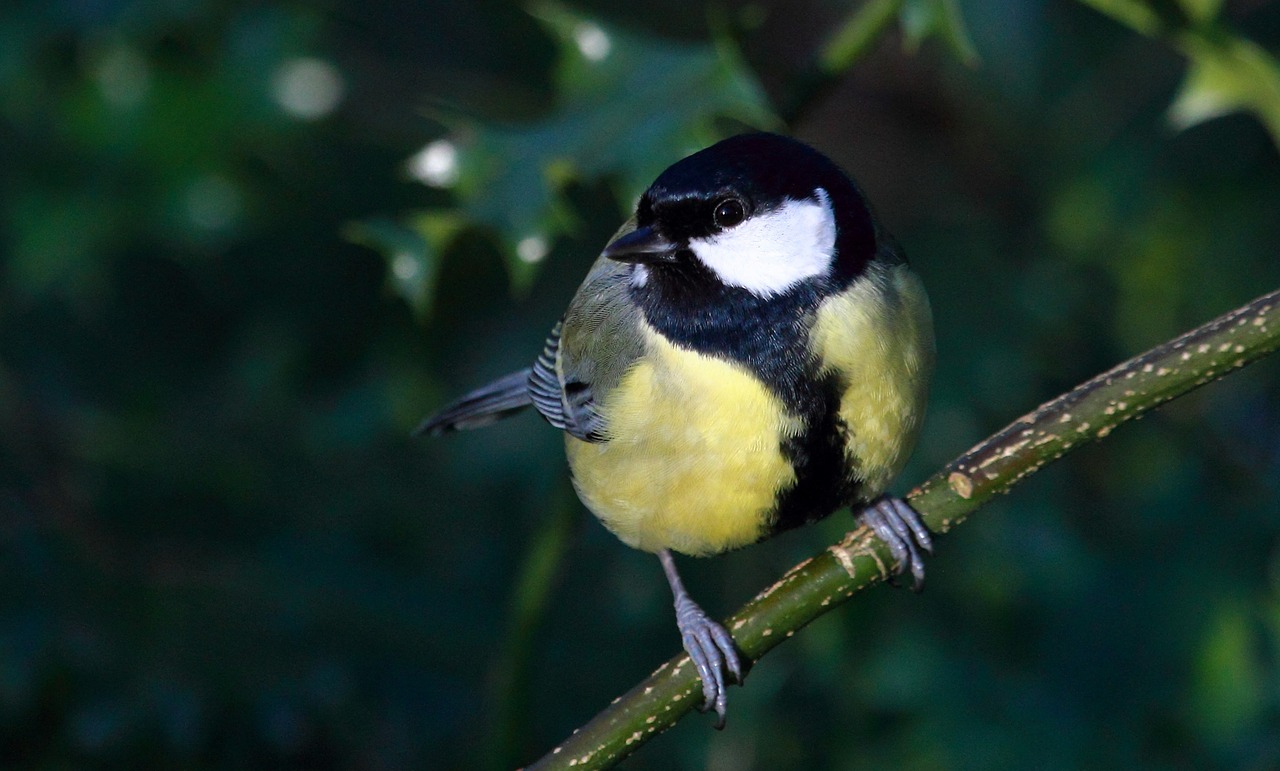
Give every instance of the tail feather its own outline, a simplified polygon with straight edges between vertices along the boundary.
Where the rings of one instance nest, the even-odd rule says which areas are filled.
[[[454,431],[471,429],[484,426],[515,413],[533,403],[527,387],[531,369],[526,369],[510,374],[470,392],[423,421],[413,432],[414,437],[426,434],[437,436]]]

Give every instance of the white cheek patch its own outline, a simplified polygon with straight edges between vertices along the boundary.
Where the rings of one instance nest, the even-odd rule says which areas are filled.
[[[648,280],[649,272],[647,267],[640,264],[633,265],[631,276],[631,285],[636,288],[644,287]]]
[[[778,294],[806,279],[824,274],[831,266],[835,247],[836,227],[828,193],[818,187],[815,199],[789,200],[777,209],[756,214],[735,227],[707,239],[692,239],[688,246],[701,262],[716,273],[724,284],[741,287],[763,298]]]

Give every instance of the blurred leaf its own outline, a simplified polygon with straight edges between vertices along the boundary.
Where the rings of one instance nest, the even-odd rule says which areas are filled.
[[[904,0],[900,13],[900,17],[907,49],[914,53],[926,39],[937,36],[952,54],[965,64],[971,66],[977,63],[978,59],[974,45],[965,26],[961,13],[955,0]]]
[[[1237,111],[1252,111],[1265,124],[1276,143],[1280,146],[1280,68],[1274,58],[1258,45],[1246,39],[1220,32],[1185,36],[1183,49],[1190,59],[1189,69],[1179,93],[1169,110],[1170,121],[1181,130],[1204,121]]]
[[[1247,614],[1239,607],[1219,608],[1203,642],[1197,663],[1192,704],[1194,718],[1204,733],[1214,741],[1232,740],[1258,718],[1266,700],[1264,685],[1267,679],[1257,656],[1258,637]]]
[[[348,240],[380,251],[387,263],[387,279],[392,290],[407,302],[420,319],[428,317],[431,311],[440,255],[461,228],[459,218],[453,213],[431,212],[418,215],[410,227],[385,219],[375,219],[352,224],[345,230]]]
[[[508,615],[509,626],[492,678],[497,705],[493,728],[493,740],[489,744],[493,767],[511,767],[519,765],[521,748],[527,738],[530,708],[530,661],[536,648],[534,638],[544,618],[579,512],[563,486],[552,508],[552,512],[538,527],[528,544],[515,582]]]
[[[1085,4],[1142,34],[1152,36],[1157,35],[1160,31],[1161,24],[1159,16],[1148,6],[1139,0],[1080,0]]]
[[[1163,38],[1189,58],[1189,68],[1180,91],[1169,110],[1170,121],[1180,130],[1236,111],[1251,111],[1263,122],[1275,143],[1280,147],[1280,65],[1264,48],[1224,27],[1207,23],[1217,14],[1221,0],[1182,0],[1182,7],[1190,19],[1200,25],[1193,28],[1170,28],[1152,8],[1134,0],[1080,0],[1085,4],[1144,35]]]
[[[1223,0],[1180,0],[1181,7],[1190,19],[1198,23],[1204,23],[1209,22],[1216,18],[1221,8]]]
[[[667,164],[720,138],[714,120],[724,117],[763,128],[778,126],[759,84],[727,42],[689,43],[641,37],[579,16],[556,5],[540,5],[534,12],[558,41],[561,57],[556,79],[560,101],[539,121],[521,125],[480,124],[461,118],[445,119],[455,127],[458,172],[455,190],[468,217],[493,229],[504,244],[513,281],[517,289],[527,286],[553,239],[572,225],[572,217],[561,195],[567,181],[594,179],[608,175],[616,181],[619,197],[628,207]]]
[[[20,296],[28,300],[52,293],[68,299],[84,300],[100,294],[105,281],[103,267],[96,252],[110,245],[121,217],[114,200],[88,195],[60,195],[53,190],[26,191],[10,206],[11,229],[7,272]]]
[[[851,13],[821,51],[821,66],[824,71],[830,73],[842,72],[864,56],[877,41],[888,27],[894,16],[903,13],[902,0],[867,0]]]

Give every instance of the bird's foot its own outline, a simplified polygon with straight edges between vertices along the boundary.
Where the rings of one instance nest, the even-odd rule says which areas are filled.
[[[715,728],[719,730],[725,726],[727,699],[726,671],[732,676],[734,681],[741,684],[744,678],[742,663],[732,637],[722,625],[710,619],[704,611],[685,593],[677,597],[675,607],[678,627],[681,633],[683,646],[696,668],[702,681],[704,703],[699,709],[703,712],[713,708],[718,716]]]
[[[903,499],[889,496],[883,496],[865,507],[858,515],[858,520],[872,529],[878,537],[886,543],[897,564],[893,576],[910,572],[912,579],[912,589],[917,592],[922,590],[925,574],[923,552],[932,554],[933,549],[930,534],[918,512]],[[895,578],[891,577],[890,582],[896,584]]]

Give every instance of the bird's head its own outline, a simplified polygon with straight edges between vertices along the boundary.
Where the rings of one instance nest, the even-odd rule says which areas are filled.
[[[636,229],[616,239],[603,251],[607,258],[634,264],[632,285],[642,288],[651,282],[672,284],[686,291],[702,283],[708,288],[739,289],[764,299],[785,294],[799,286],[818,286],[830,291],[841,289],[856,277],[876,252],[876,235],[871,213],[856,186],[831,160],[801,142],[775,134],[759,133],[736,136],[689,156],[667,168],[641,197],[636,210]]]

